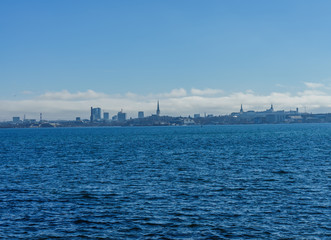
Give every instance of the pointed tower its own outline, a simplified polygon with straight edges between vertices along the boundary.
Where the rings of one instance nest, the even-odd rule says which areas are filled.
[[[158,99],[157,106],[156,115],[159,116],[160,116],[160,110],[159,105],[159,101]]]
[[[274,111],[273,104],[271,104],[271,106],[270,111],[273,112]]]
[[[241,103],[240,113],[243,113],[243,108]]]

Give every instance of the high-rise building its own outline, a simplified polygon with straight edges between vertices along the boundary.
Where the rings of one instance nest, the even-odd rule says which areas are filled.
[[[103,119],[107,121],[109,120],[109,113],[108,112],[104,112],[103,115]]]
[[[20,121],[20,117],[13,117],[13,122],[16,123]]]
[[[159,116],[160,116],[160,110],[159,105],[159,101],[157,102],[157,106],[156,115]]]
[[[143,111],[139,111],[138,114],[138,118],[144,118],[144,112]]]
[[[126,119],[126,113],[123,113],[122,109],[119,113],[118,111],[117,118],[117,120],[121,122],[125,121]]]
[[[91,107],[91,113],[90,120],[91,122],[101,120],[101,108],[95,108]]]

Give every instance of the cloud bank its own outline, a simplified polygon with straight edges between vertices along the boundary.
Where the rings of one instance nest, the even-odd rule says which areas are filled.
[[[41,95],[33,97],[25,95],[26,99],[20,100],[0,100],[1,121],[11,120],[12,116],[18,116],[23,117],[25,113],[27,118],[33,118],[38,119],[39,113],[43,113],[44,119],[54,120],[61,119],[73,119],[77,116],[88,119],[90,106],[101,107],[103,111],[109,112],[112,116],[122,109],[127,112],[129,117],[137,117],[137,111],[144,111],[146,116],[155,113],[157,100],[160,100],[161,115],[182,116],[192,115],[195,113],[204,113],[218,115],[228,114],[235,111],[239,111],[240,105],[243,104],[244,110],[263,110],[270,107],[270,103],[274,105],[275,110],[294,110],[297,106],[301,112],[307,111],[315,113],[322,112],[331,112],[331,94],[329,88],[319,83],[303,83],[307,87],[303,91],[292,94],[288,92],[275,92],[265,95],[258,94],[251,90],[243,92],[226,93],[219,89],[198,89],[194,88],[187,90],[180,88],[171,90],[170,92],[155,94],[142,95],[130,92],[123,94],[108,94],[91,90],[83,92],[70,92],[66,89],[59,92],[47,92]]]

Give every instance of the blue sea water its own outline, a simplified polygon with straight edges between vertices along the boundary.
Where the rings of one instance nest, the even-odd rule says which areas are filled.
[[[0,129],[0,238],[17,239],[47,239],[51,238],[68,239],[331,239],[330,195],[331,165],[331,124],[300,124],[296,125],[263,125],[168,127],[76,128],[40,129]]]

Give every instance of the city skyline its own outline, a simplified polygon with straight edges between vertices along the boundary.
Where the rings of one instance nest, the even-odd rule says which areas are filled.
[[[239,111],[238,111],[225,115],[217,115],[204,113],[203,115],[199,114],[195,114],[192,116],[171,116],[161,115],[160,103],[158,99],[155,114],[147,115],[146,117],[143,111],[139,111],[136,117],[127,118],[127,114],[122,109],[113,116],[111,118],[109,113],[103,110],[99,107],[90,107],[90,119],[83,119],[80,117],[76,117],[75,120],[44,120],[41,112],[39,121],[35,119],[26,118],[26,116],[22,119],[18,116],[13,116],[12,121],[0,122],[0,128],[38,128],[61,127],[82,127],[129,126],[172,126],[195,125],[221,125],[254,124],[280,124],[303,123],[331,123],[331,113],[325,113],[315,114],[304,112],[300,112],[298,107],[297,109],[288,111],[274,108],[272,103],[269,108],[262,111],[248,110],[246,111],[241,103]]]
[[[128,119],[138,119],[154,117],[171,117],[175,118],[179,117],[188,118],[212,117],[229,116],[237,116],[238,114],[242,116],[253,116],[250,114],[269,114],[269,113],[282,115],[287,114],[324,114],[331,114],[330,112],[317,112],[319,113],[308,112],[305,106],[303,110],[298,107],[287,109],[275,109],[273,103],[270,104],[270,108],[261,109],[257,109],[245,108],[242,103],[237,110],[230,113],[222,114],[210,112],[198,112],[191,114],[186,115],[184,114],[173,115],[169,114],[163,115],[161,114],[160,101],[157,99],[155,112],[149,112],[146,114],[144,110],[139,110],[134,114],[128,115],[121,107],[121,110],[117,112],[111,112],[98,106],[96,107],[90,106],[90,114],[88,118],[84,112],[83,117],[77,115],[69,119],[47,119],[46,121],[69,121],[74,119],[77,121],[87,121],[91,122],[110,121],[118,121],[122,122]],[[11,120],[3,121],[1,122],[7,122],[12,120],[13,122],[24,121],[36,121],[38,119],[27,117],[25,113],[21,119],[20,114],[16,114],[18,115],[12,116]],[[44,121],[42,117],[43,113],[40,112],[39,115],[40,122]]]
[[[52,120],[68,120],[73,119],[77,116],[88,119],[90,116],[86,106],[98,106],[111,114],[115,114],[123,108],[129,117],[136,117],[139,111],[144,111],[145,115],[155,114],[157,98],[162,104],[162,114],[172,116],[186,116],[198,113],[203,114],[226,115],[236,111],[241,104],[247,109],[262,111],[272,104],[278,109],[283,109],[287,111],[293,110],[298,107],[302,112],[317,113],[324,113],[331,112],[331,97],[324,91],[328,89],[328,86],[312,83],[304,83],[306,89],[294,95],[288,93],[274,92],[268,95],[260,95],[251,90],[244,92],[227,93],[219,89],[192,89],[188,91],[184,89],[175,89],[168,93],[156,94],[151,94],[143,96],[132,93],[128,93],[124,95],[117,94],[111,95],[100,93],[90,90],[83,92],[71,93],[65,90],[60,92],[48,92],[38,97],[27,100],[9,101],[0,101],[0,108],[2,112],[0,121],[6,121],[11,120],[13,116],[19,116],[28,115],[32,118],[38,118],[40,113],[43,112],[44,116]]]
[[[123,108],[131,116],[135,116],[137,111],[143,110],[150,115],[154,110],[154,103],[158,98],[162,103],[163,114],[172,115],[201,113],[226,114],[236,110],[238,105],[243,104],[252,109],[262,110],[272,103],[280,109],[291,109],[298,107],[314,113],[331,111],[331,50],[329,46],[331,35],[329,29],[331,2],[322,0],[311,2],[301,0],[269,2],[259,0],[245,1],[169,1],[163,2],[146,0],[139,2],[100,1],[96,3],[88,1],[67,1],[47,2],[38,0],[30,1],[11,1],[5,0],[0,2],[0,29],[4,37],[0,39],[0,81],[0,121],[9,120],[12,116],[25,113],[37,119],[40,112],[52,119],[72,119],[73,115],[83,116],[86,106],[99,106],[114,114]]]

